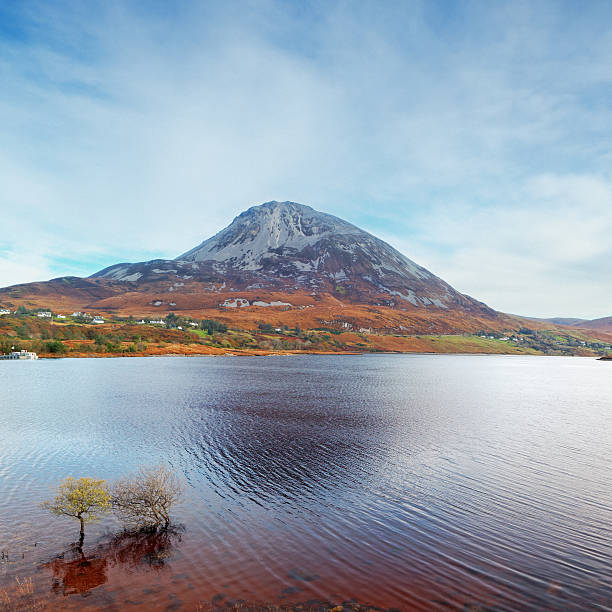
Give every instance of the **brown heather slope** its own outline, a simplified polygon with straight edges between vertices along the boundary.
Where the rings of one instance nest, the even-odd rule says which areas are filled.
[[[170,312],[198,319],[216,319],[234,329],[253,330],[266,323],[275,327],[298,327],[305,330],[321,328],[349,332],[371,331],[372,348],[391,351],[464,352],[471,347],[465,342],[455,348],[427,339],[413,338],[418,335],[433,335],[474,334],[483,330],[501,332],[517,331],[524,327],[536,330],[578,330],[574,327],[557,325],[486,310],[471,313],[460,310],[416,307],[409,304],[398,307],[368,304],[353,304],[346,296],[326,294],[313,295],[302,291],[285,293],[262,290],[252,291],[212,291],[205,289],[198,283],[188,283],[172,292],[155,291],[153,286],[147,291],[135,291],[133,284],[96,278],[86,279],[67,278],[0,289],[0,304],[15,310],[20,304],[30,309],[47,308],[56,313],[68,314],[77,311],[120,317],[146,317],[163,318]],[[227,299],[233,300],[237,298],[270,303],[275,301],[288,302],[292,306],[254,306],[230,308],[219,306]],[[612,332],[585,330],[585,337],[595,338],[612,344]],[[177,350],[154,351],[150,354],[194,352]],[[473,352],[483,352],[483,346],[474,345]],[[496,346],[485,351],[498,352]],[[395,338],[394,334],[404,338]]]
[[[412,305],[408,303],[393,307],[373,304],[355,304],[338,292],[313,295],[299,290],[290,293],[269,291],[261,289],[248,291],[211,291],[196,283],[187,283],[171,292],[149,287],[140,287],[138,292],[132,283],[95,278],[87,279],[67,278],[0,289],[0,304],[14,310],[20,305],[30,309],[47,308],[57,313],[69,314],[75,311],[138,317],[163,317],[169,312],[200,318],[212,318],[222,321],[235,328],[254,329],[261,323],[310,329],[320,327],[352,329],[366,328],[375,331],[411,334],[475,332],[483,329],[500,331],[520,327],[520,319],[487,310],[465,311]],[[292,304],[288,306],[223,307],[219,305],[236,298],[271,303],[276,301]]]

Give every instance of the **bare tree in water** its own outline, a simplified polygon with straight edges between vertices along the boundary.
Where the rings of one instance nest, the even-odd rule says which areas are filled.
[[[58,516],[66,516],[78,519],[80,523],[80,531],[79,548],[81,548],[84,540],[84,534],[85,524],[97,521],[102,513],[107,512],[111,507],[111,496],[105,480],[83,477],[77,479],[70,477],[60,483],[57,489],[55,498],[42,503],[41,507],[48,510]]]
[[[112,502],[113,508],[119,518],[126,528],[133,530],[168,528],[170,524],[170,511],[173,506],[180,501],[183,491],[183,484],[173,471],[163,465],[149,467],[142,467],[134,474],[120,479],[112,488]]]

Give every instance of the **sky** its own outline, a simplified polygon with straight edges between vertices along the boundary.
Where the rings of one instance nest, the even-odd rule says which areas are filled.
[[[4,0],[0,5],[0,286],[70,275],[85,276],[113,263],[176,257],[226,226],[245,208],[271,200],[292,200],[338,216],[380,237],[458,289],[502,311],[529,316],[603,317],[612,315],[612,4],[608,2],[434,1],[335,1],[83,2]]]

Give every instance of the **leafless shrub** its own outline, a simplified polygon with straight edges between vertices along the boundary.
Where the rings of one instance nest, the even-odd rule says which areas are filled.
[[[166,466],[159,465],[151,467],[142,467],[134,474],[121,479],[112,487],[112,502],[114,511],[125,527],[131,530],[138,530],[166,528],[170,525],[170,511],[173,506],[180,501],[183,491],[182,483],[175,473]]]
[[[17,584],[16,589],[17,594],[22,597],[28,596],[33,594],[34,590],[32,578],[27,578],[21,579],[17,576],[16,581]]]

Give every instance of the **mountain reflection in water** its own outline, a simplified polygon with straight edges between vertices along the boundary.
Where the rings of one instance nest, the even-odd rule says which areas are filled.
[[[197,610],[237,605],[290,607],[310,601],[419,610],[476,608],[578,610],[611,608],[612,492],[609,469],[612,464],[612,381],[606,363],[589,359],[552,357],[379,355],[357,356],[303,356],[290,357],[51,360],[0,368],[0,384],[5,400],[0,421],[0,550],[8,550],[8,561],[0,560],[0,589],[18,576],[33,576],[37,592],[46,592],[53,610]],[[83,555],[71,550],[56,559],[75,535],[75,523],[45,514],[38,505],[64,476],[93,476],[110,480],[156,462],[166,462],[187,481],[185,500],[173,514],[186,529],[168,540],[108,536],[121,529],[112,516],[87,528]]]

